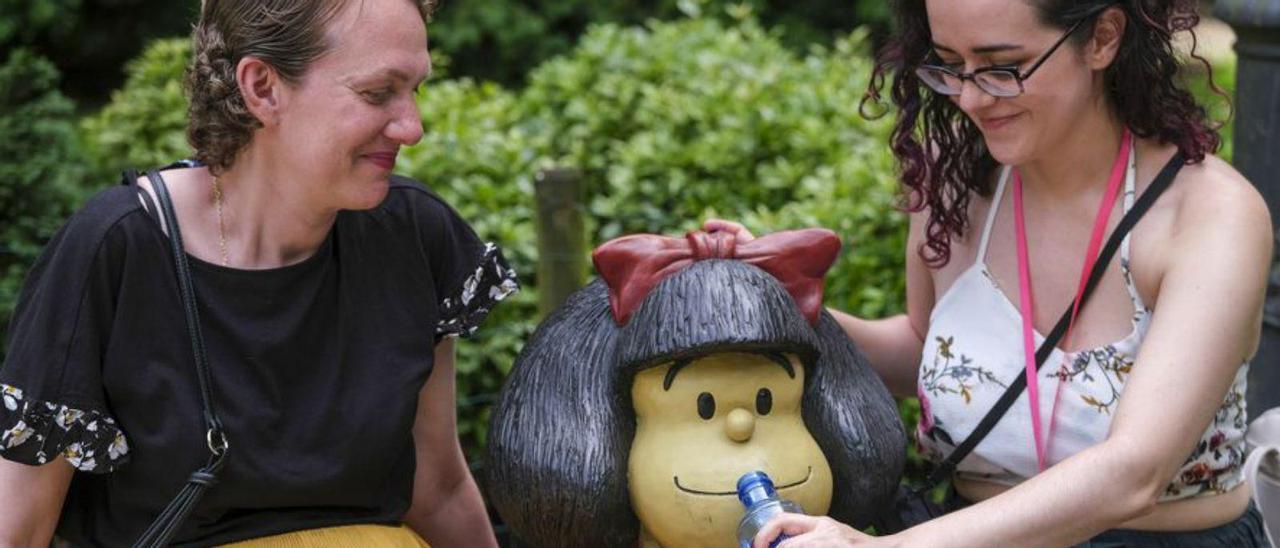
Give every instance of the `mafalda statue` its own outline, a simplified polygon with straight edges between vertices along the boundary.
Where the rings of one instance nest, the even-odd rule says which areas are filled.
[[[822,304],[823,277],[841,249],[839,239],[829,230],[814,229],[776,233],[739,245],[725,233],[692,233],[683,238],[638,235],[612,240],[592,255],[600,279],[573,295],[539,327],[518,358],[492,414],[487,463],[487,493],[502,517],[521,540],[541,547],[736,547],[736,525],[745,512],[734,491],[740,475],[758,469],[770,474],[782,497],[798,502],[809,514],[825,514],[862,528],[891,503],[904,464],[905,434],[888,391]]]

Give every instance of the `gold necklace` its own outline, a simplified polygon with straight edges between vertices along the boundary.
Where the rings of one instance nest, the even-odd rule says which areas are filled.
[[[214,175],[212,189],[218,218],[219,238],[219,247],[221,255],[222,265],[225,267],[229,265],[223,212],[223,199],[218,177]]]

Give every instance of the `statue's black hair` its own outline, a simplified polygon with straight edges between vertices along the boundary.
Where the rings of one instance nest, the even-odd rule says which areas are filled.
[[[636,545],[641,527],[631,507],[627,479],[627,460],[636,426],[630,391],[636,372],[669,362],[724,351],[780,352],[797,354],[806,369],[802,410],[803,420],[825,455],[833,473],[833,496],[829,516],[863,528],[892,501],[905,460],[905,434],[893,399],[835,320],[824,311],[815,328],[805,321],[794,302],[774,278],[752,266],[733,260],[703,260],[659,283],[623,327],[617,326],[610,310],[607,288],[599,279],[573,295],[540,326],[521,353],[492,412],[488,443],[485,490],[492,504],[521,539],[536,546],[592,547]]]

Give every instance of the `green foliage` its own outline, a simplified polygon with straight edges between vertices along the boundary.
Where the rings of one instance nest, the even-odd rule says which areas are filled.
[[[39,36],[50,35],[65,39],[77,19],[74,15],[80,6],[80,0],[0,0],[0,13],[7,14],[0,17],[0,46],[27,45],[35,41]]]
[[[824,44],[862,24],[887,29],[890,14],[888,4],[882,0],[676,0],[625,1],[574,0],[522,0],[497,2],[443,2],[430,29],[432,42],[456,61],[453,74],[495,81],[508,85],[520,85],[529,70],[551,57],[569,52],[584,31],[593,23],[642,24],[650,20],[671,20],[689,16],[731,19],[753,14],[768,26],[781,28],[786,44],[800,51],[815,43]]]
[[[421,101],[426,133],[423,144],[404,153],[400,169],[437,189],[470,220],[482,237],[503,243],[526,288],[515,301],[502,304],[474,340],[461,346],[459,393],[495,391],[536,322],[536,246],[532,177],[541,167],[570,166],[584,169],[590,198],[587,209],[592,245],[631,232],[675,233],[694,228],[711,215],[739,219],[758,232],[823,225],[839,232],[849,248],[828,276],[828,303],[873,318],[902,310],[905,219],[894,207],[893,162],[885,143],[890,120],[866,121],[857,110],[870,68],[863,34],[857,33],[801,58],[751,20],[728,25],[712,19],[699,18],[632,28],[610,25],[594,27],[570,55],[546,63],[531,74],[528,86],[518,95],[466,79],[430,84]],[[484,444],[484,408],[463,409],[460,427],[470,450]]]
[[[86,153],[93,169],[105,177],[112,177],[123,169],[161,166],[177,159],[188,157],[191,153],[185,139],[187,100],[182,89],[183,72],[192,53],[187,39],[166,39],[152,42],[140,57],[126,64],[127,80],[123,88],[112,93],[112,102],[96,114],[84,119],[82,123]]]
[[[451,73],[518,86],[530,70],[549,58],[570,51],[586,28],[593,23],[639,24],[651,19],[671,20],[695,12],[712,18],[753,13],[768,26],[783,29],[786,43],[800,52],[813,43],[826,43],[860,25],[870,25],[881,31],[888,28],[889,4],[881,0],[512,0],[477,2],[446,1],[442,2],[430,31],[433,48],[457,60]],[[151,39],[186,35],[197,17],[200,3],[196,0],[0,0],[0,51],[17,46],[29,46],[51,59],[67,77],[63,90],[80,100],[95,105],[107,99],[106,92],[120,86],[124,61],[135,57]]]
[[[0,364],[3,360],[8,324],[26,272],[34,262],[43,246],[83,197],[82,188],[84,173],[78,162],[75,127],[72,121],[74,105],[57,91],[58,73],[51,63],[27,50],[14,50],[0,69],[0,158],[6,159],[0,166],[0,247]]]
[[[832,49],[820,48],[800,59],[750,20],[730,27],[704,18],[639,28],[599,27],[588,34],[572,56],[549,62],[534,72],[524,96],[543,148],[554,163],[584,168],[589,179],[590,217],[603,220],[594,235],[596,242],[631,232],[668,232],[694,228],[710,214],[741,218],[754,230],[768,231],[805,226],[826,226],[836,230],[858,253],[846,253],[829,278],[829,302],[874,317],[898,310],[894,295],[901,295],[902,218],[893,208],[893,163],[885,145],[890,120],[867,121],[857,110],[871,68],[861,32],[839,41]]]
[[[15,47],[29,48],[52,61],[63,75],[62,90],[79,102],[96,105],[104,101],[108,92],[121,84],[123,64],[138,54],[142,47],[156,37],[177,36],[188,33],[201,3],[195,0],[0,0],[0,52]]]

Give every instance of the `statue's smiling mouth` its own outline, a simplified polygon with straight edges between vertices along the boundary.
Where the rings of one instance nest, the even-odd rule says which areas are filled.
[[[681,485],[678,476],[673,476],[673,480],[676,487],[683,492],[697,495],[718,496],[737,496],[737,490],[719,492],[705,491],[687,488]],[[777,486],[774,488],[779,491],[785,489],[801,485],[809,481],[812,471],[812,466],[807,468],[805,477],[799,481]]]

